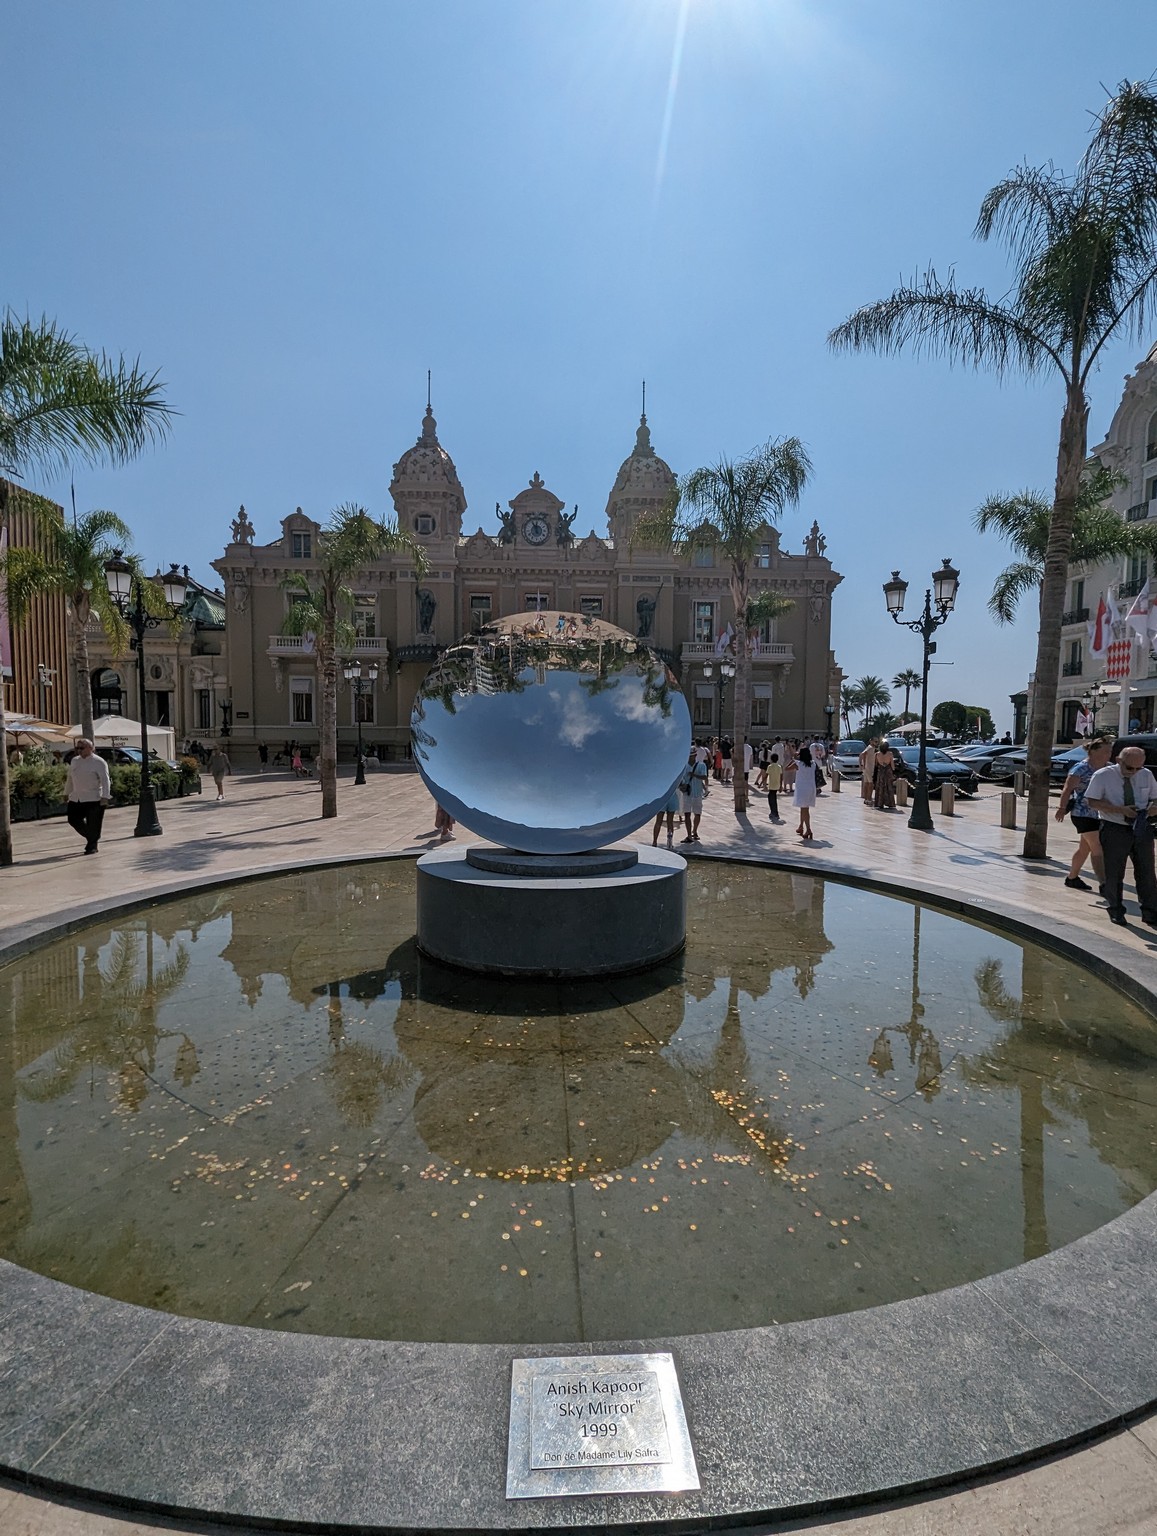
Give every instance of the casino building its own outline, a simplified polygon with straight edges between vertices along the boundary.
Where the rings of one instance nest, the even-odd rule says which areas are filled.
[[[493,618],[537,607],[597,615],[656,646],[680,677],[699,734],[720,731],[720,667],[704,675],[731,615],[726,564],[715,550],[697,551],[692,559],[630,549],[631,532],[640,515],[661,506],[676,477],[655,452],[644,414],[606,502],[607,536],[575,536],[565,500],[545,484],[537,471],[497,514],[497,532],[464,531],[467,496],[428,405],[416,443],[396,461],[389,490],[400,525],[427,551],[428,570],[418,579],[404,556],[388,557],[361,571],[350,585],[354,595],[352,659],[363,663],[361,692],[342,683],[339,700],[339,754],[354,755],[359,717],[364,742],[384,759],[407,756],[411,707],[416,688],[442,647]],[[290,572],[310,571],[323,523],[299,508],[283,519],[272,541],[263,543],[243,506],[224,554],[212,563],[223,586],[225,635],[214,669],[225,681],[215,700],[215,729],[228,724],[235,761],[244,764],[261,741],[275,750],[290,738],[308,746],[317,742],[320,679],[309,639],[283,634],[290,595],[282,584]],[[793,600],[794,607],[761,633],[752,658],[751,735],[819,733],[828,728],[825,705],[838,702],[841,675],[830,650],[831,595],[841,580],[826,555],[826,541],[814,522],[799,554],[784,552],[779,531],[769,525],[758,549],[753,590],[771,589]],[[727,699],[721,719],[731,723]],[[182,734],[197,734],[191,721]]]

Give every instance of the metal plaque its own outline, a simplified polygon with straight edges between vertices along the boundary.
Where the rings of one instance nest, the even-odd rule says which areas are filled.
[[[515,1360],[512,1364],[511,1405],[506,1498],[556,1497],[590,1494],[668,1492],[698,1490],[699,1482],[672,1355],[660,1354],[563,1357]]]

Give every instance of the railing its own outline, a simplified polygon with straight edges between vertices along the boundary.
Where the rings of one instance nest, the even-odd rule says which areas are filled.
[[[1131,523],[1148,519],[1150,504],[1146,500],[1129,507],[1125,514],[1125,521]]]
[[[1147,576],[1143,576],[1134,580],[1120,583],[1117,593],[1118,599],[1131,598],[1139,594],[1147,580]]]
[[[794,647],[791,643],[781,642],[756,642],[752,648],[752,658],[759,661],[781,663],[792,663],[794,659]],[[684,642],[681,647],[681,659],[683,663],[712,660],[716,658],[715,642]]]
[[[269,637],[268,653],[273,654],[298,655],[315,655],[315,643],[313,637],[305,636],[274,635]],[[385,637],[374,638],[358,638],[353,641],[352,646],[339,648],[342,654],[366,655],[388,655],[389,647]]]
[[[1082,673],[1082,660],[1065,662],[1062,667],[1062,675],[1066,677],[1080,676]]]
[[[1090,611],[1088,607],[1081,607],[1076,609],[1068,610],[1062,614],[1062,625],[1067,625],[1085,622],[1088,620]]]

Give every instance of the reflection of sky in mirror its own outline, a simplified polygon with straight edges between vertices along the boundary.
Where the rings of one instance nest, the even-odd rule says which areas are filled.
[[[453,715],[436,699],[425,700],[421,770],[437,799],[475,832],[513,846],[529,847],[525,833],[559,834],[545,843],[539,837],[529,851],[574,851],[616,839],[636,829],[664,803],[685,762],[690,742],[689,712],[682,694],[674,688],[668,696],[668,713],[647,697],[645,675],[632,667],[602,682],[588,672],[526,668],[518,674],[525,690],[455,695]]]

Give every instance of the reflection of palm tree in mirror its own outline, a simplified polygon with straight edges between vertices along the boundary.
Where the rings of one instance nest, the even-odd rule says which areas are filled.
[[[670,714],[672,689],[679,685],[659,658],[632,637],[598,621],[565,614],[541,614],[522,625],[509,620],[490,624],[447,649],[419,686],[413,718],[425,719],[423,703],[436,701],[451,714],[457,713],[457,700],[475,694],[522,693],[534,682],[542,683],[549,672],[579,672],[584,690],[592,696],[613,688],[619,675],[629,671],[642,676],[644,702],[666,715]]]
[[[929,1104],[942,1090],[942,1062],[940,1045],[935,1033],[923,1022],[925,1009],[920,1000],[919,976],[921,908],[917,904],[913,909],[913,948],[911,970],[910,1014],[907,1022],[882,1027],[874,1042],[868,1061],[877,1077],[883,1078],[895,1070],[890,1036],[902,1036],[907,1040],[909,1065],[916,1068],[915,1088]]]
[[[46,1103],[68,1092],[86,1068],[99,1068],[117,1073],[119,1106],[131,1113],[137,1112],[155,1082],[157,1048],[166,1039],[180,1040],[175,1073],[186,1088],[200,1070],[195,1044],[185,1032],[158,1029],[157,1009],[182,986],[190,963],[185,944],[178,944],[172,958],[157,967],[154,962],[152,928],[146,924],[146,931],[123,929],[115,932],[107,962],[85,966],[86,1006],[77,1020],[65,1026],[64,1034],[52,1050],[50,1070],[34,1072],[18,1080],[19,1096],[31,1102]]]

